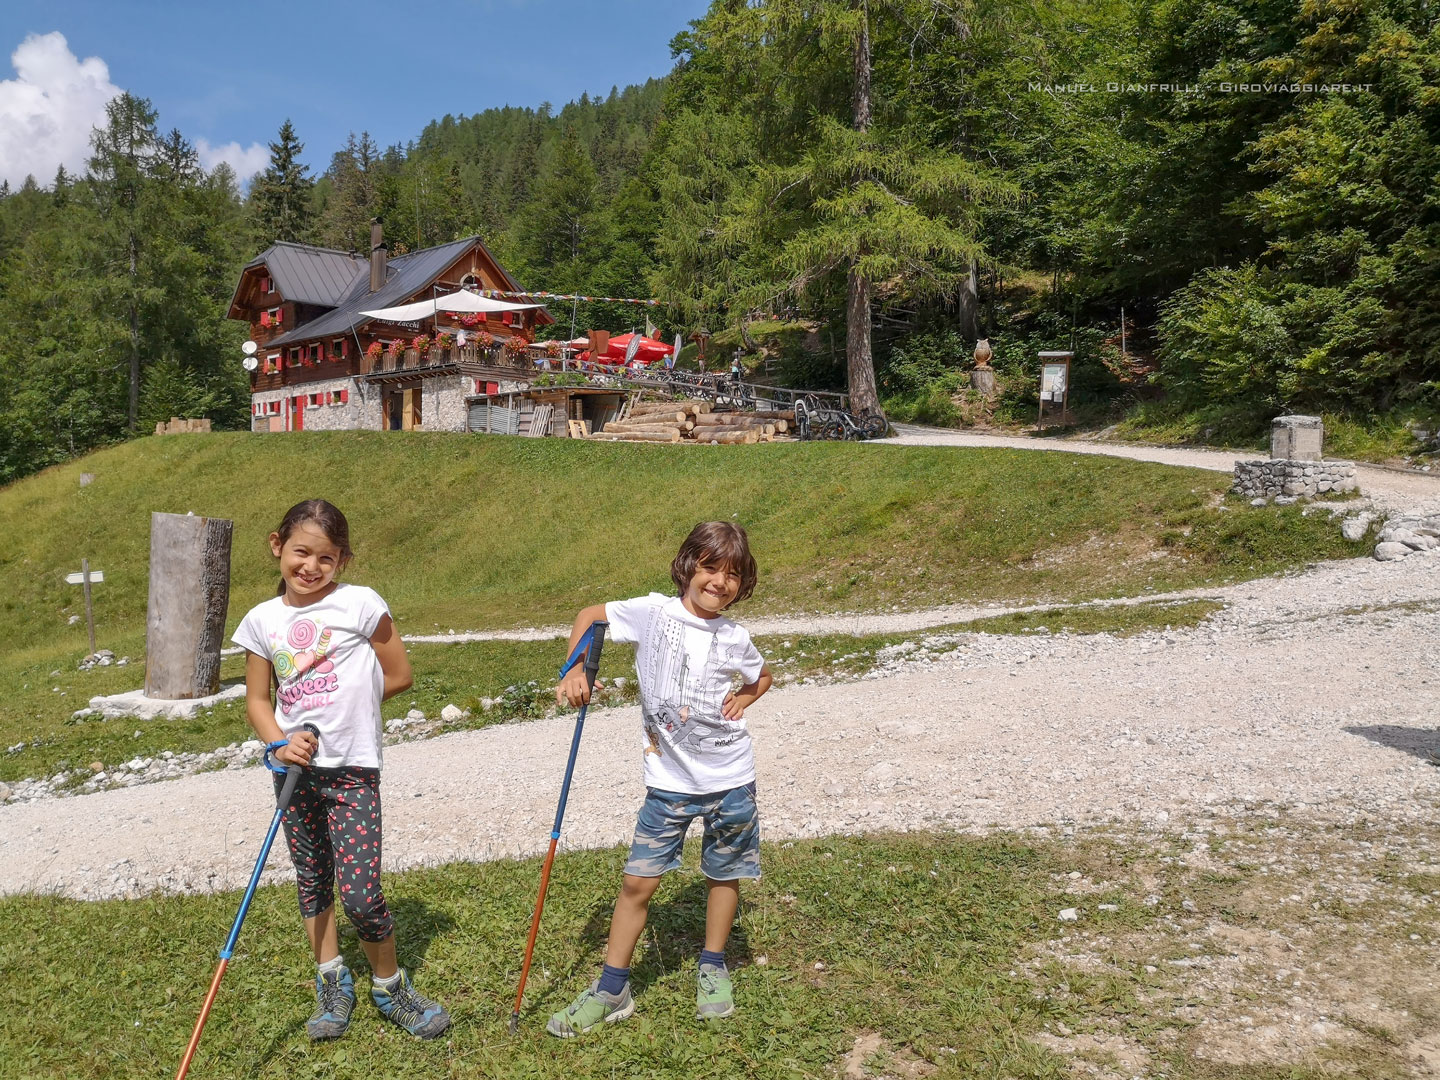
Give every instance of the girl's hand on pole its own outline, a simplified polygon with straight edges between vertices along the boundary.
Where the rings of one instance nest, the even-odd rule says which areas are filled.
[[[578,664],[563,677],[556,690],[556,700],[558,705],[568,704],[572,706],[577,706],[589,703],[591,696],[591,688],[587,681],[583,664]],[[594,685],[594,689],[604,689],[603,684],[597,679]]]
[[[289,735],[287,745],[276,750],[273,757],[284,764],[308,767],[312,757],[318,749],[318,740],[310,732],[302,730]]]

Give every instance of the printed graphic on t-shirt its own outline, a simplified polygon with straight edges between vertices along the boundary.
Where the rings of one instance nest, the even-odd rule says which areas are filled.
[[[272,644],[271,660],[279,684],[277,703],[282,713],[287,714],[297,705],[303,710],[321,709],[328,705],[339,688],[338,675],[328,654],[331,645],[332,631],[311,619],[301,618],[292,622],[283,638],[279,632],[271,631],[268,636]]]
[[[727,681],[720,677],[721,670],[734,670],[733,657],[722,655],[717,636],[712,635],[701,672],[692,672],[685,644],[686,627],[657,607],[651,611],[651,631],[644,636],[637,661],[642,687],[642,714],[649,745],[646,752],[658,754],[661,739],[671,746],[692,754],[729,745],[745,734],[744,721],[728,721],[720,711],[728,691]]]

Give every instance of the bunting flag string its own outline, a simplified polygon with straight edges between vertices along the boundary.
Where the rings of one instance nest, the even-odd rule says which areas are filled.
[[[531,300],[592,302],[603,303],[621,303],[655,307],[661,306],[661,301],[653,299],[643,299],[577,295],[573,294],[561,294],[543,291],[525,292],[516,292],[488,289],[471,290],[484,297],[502,299],[522,298]]]

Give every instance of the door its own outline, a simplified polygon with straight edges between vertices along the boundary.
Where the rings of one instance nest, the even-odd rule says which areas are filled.
[[[418,430],[421,426],[421,391],[419,387],[403,390],[403,430]]]
[[[403,400],[400,392],[390,391],[386,397],[386,428],[393,431],[402,429],[403,423]]]

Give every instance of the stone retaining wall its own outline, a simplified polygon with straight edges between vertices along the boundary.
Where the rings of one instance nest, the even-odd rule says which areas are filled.
[[[1269,460],[1236,461],[1232,492],[1249,498],[1282,496],[1309,497],[1328,492],[1346,492],[1358,490],[1355,465],[1350,461],[1277,459]]]

